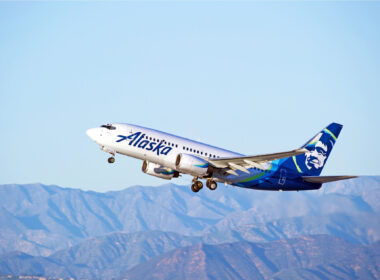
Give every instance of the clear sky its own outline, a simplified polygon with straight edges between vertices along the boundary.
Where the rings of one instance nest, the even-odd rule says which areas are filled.
[[[380,101],[380,2],[205,2],[84,2],[0,2],[0,157],[0,184],[37,182],[96,191],[116,190],[133,185],[161,185],[164,180],[141,173],[141,161],[117,155],[116,164],[110,165],[106,162],[108,155],[100,150],[85,134],[86,129],[110,122],[126,122],[150,127],[187,137],[246,154],[257,154],[282,151],[298,147],[332,121],[342,123],[344,128],[322,174],[327,175],[379,175]],[[190,183],[190,176],[174,182]]]

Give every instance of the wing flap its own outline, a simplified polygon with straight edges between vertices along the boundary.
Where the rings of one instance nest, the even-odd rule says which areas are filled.
[[[359,176],[303,176],[302,179],[307,182],[314,183],[325,183],[342,180],[354,178],[356,178]]]
[[[241,170],[240,168],[236,168],[236,164],[242,167],[251,165],[250,162],[254,165],[258,163],[270,161],[298,155],[303,154],[309,150],[302,148],[300,149],[296,149],[291,151],[276,153],[251,156],[234,157],[228,158],[211,159],[207,159],[209,163],[218,168],[231,168],[231,165],[237,169]]]

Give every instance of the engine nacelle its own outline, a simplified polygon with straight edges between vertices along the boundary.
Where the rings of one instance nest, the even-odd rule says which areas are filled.
[[[213,167],[209,165],[209,163],[205,160],[199,157],[193,155],[187,154],[179,154],[176,159],[176,169],[183,173],[191,174],[191,175],[199,177],[204,177],[211,176],[213,172]]]
[[[142,171],[146,174],[158,177],[164,179],[170,180],[170,179],[179,177],[179,172],[161,165],[150,162],[144,160],[142,167]]]

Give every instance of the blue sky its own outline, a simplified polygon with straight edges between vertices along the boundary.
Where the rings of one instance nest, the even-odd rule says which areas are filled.
[[[141,173],[141,161],[119,156],[115,164],[110,166],[106,161],[107,157],[85,134],[86,129],[108,122],[127,122],[155,128],[246,154],[256,154],[281,151],[298,147],[332,121],[343,123],[344,128],[324,170],[323,175],[343,174],[380,175],[378,142],[380,123],[379,111],[380,99],[380,2],[208,2],[188,2],[175,2],[14,2],[0,2],[0,111],[1,145],[0,184],[37,182],[100,191],[121,189],[131,185],[160,185],[166,181]],[[187,184],[191,178],[185,177],[175,182]]]

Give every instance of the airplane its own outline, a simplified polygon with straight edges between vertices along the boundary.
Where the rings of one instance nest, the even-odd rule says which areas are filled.
[[[206,186],[211,190],[216,190],[218,182],[239,187],[259,190],[286,191],[315,190],[321,188],[323,183],[353,178],[358,176],[320,176],[322,170],[338,137],[343,126],[337,123],[330,124],[299,148],[285,152],[248,156],[157,130],[136,125],[121,123],[110,123],[86,130],[87,135],[100,146],[101,150],[112,155],[108,159],[108,163],[114,163],[116,153],[143,160],[142,171],[147,174],[168,180],[179,177],[181,173],[193,176],[191,190],[196,193],[203,188],[202,180],[206,180]]]

